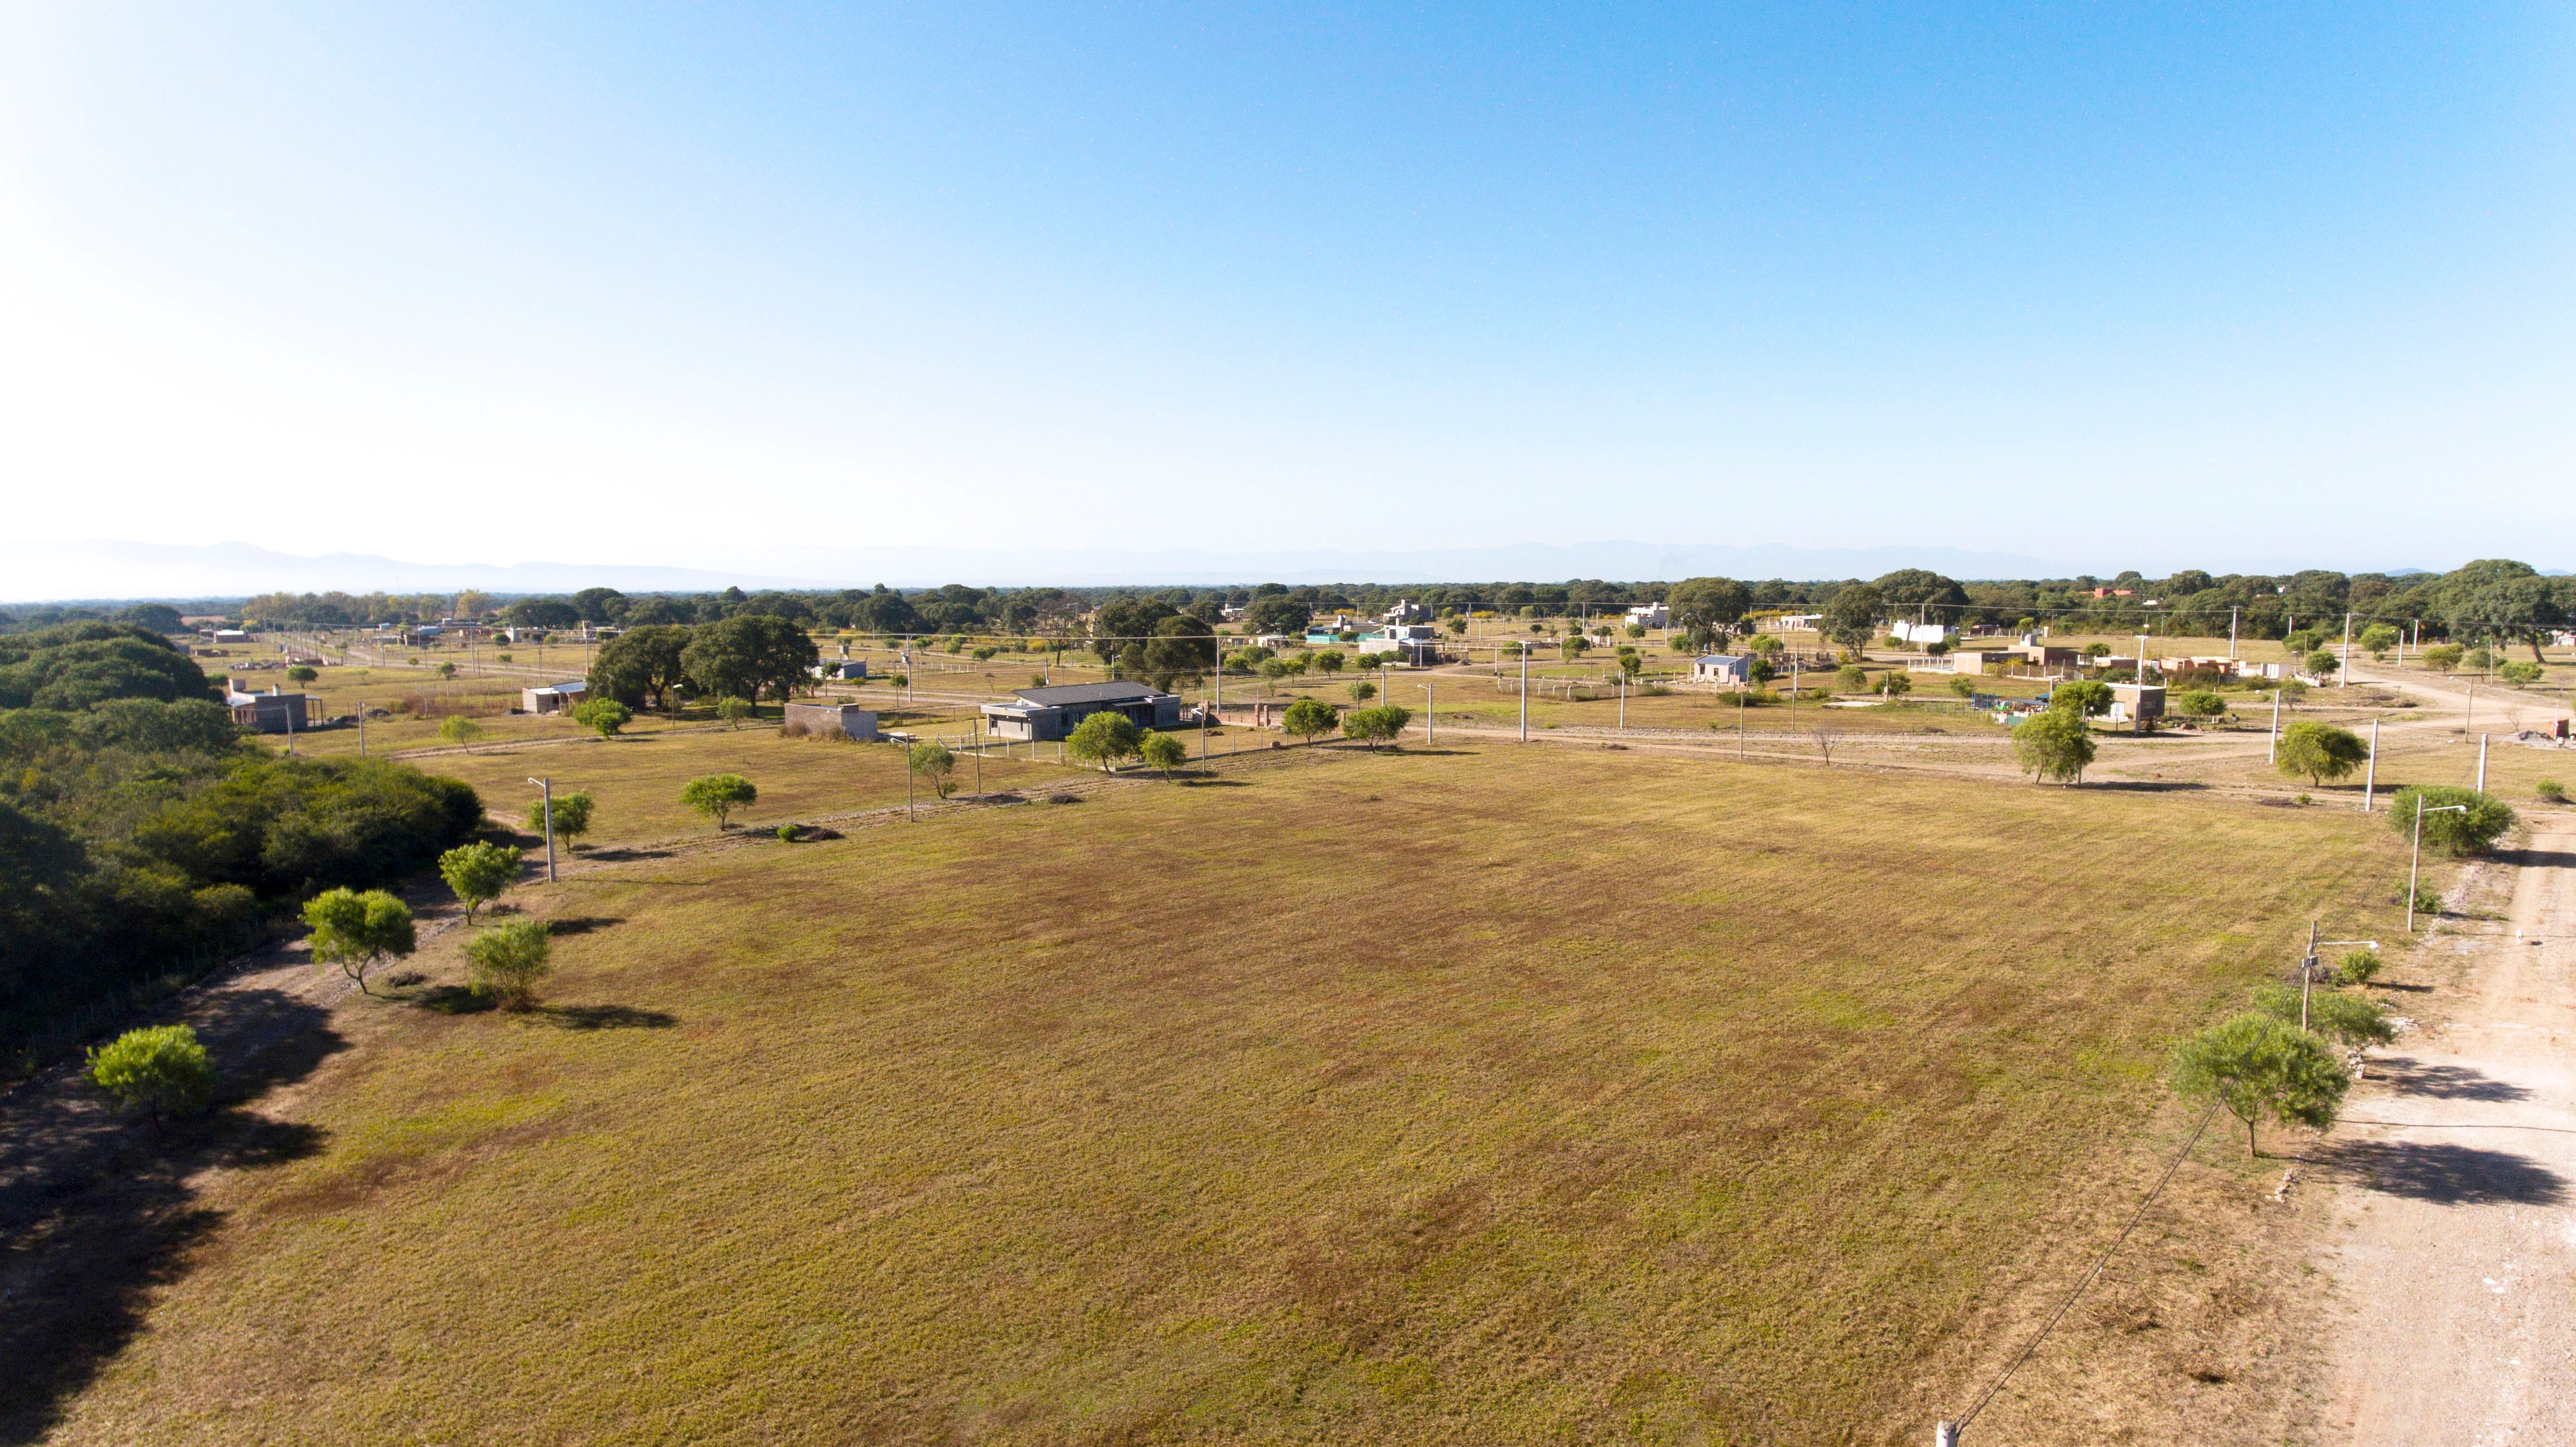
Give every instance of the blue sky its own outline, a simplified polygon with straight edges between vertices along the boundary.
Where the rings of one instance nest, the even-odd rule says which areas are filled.
[[[250,540],[287,551],[753,567],[838,546],[1404,548],[1574,541],[1942,545],[2031,554],[2075,568],[2442,565],[2497,552],[2575,567],[2576,14],[2563,7],[1259,8],[141,7],[16,7],[0,23],[0,298],[12,337],[0,417],[18,539]]]

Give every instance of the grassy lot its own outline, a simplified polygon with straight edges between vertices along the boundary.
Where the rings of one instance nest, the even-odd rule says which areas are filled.
[[[59,1441],[392,1442],[1917,1441],[2019,1342],[2016,1288],[2069,1276],[2135,1195],[2166,1042],[2232,1002],[2320,914],[2336,936],[2392,935],[2398,842],[2359,817],[2191,800],[1505,748],[1287,762],[1202,786],[1149,786],[800,846],[756,845],[522,889],[522,904],[566,922],[548,1013],[517,1017],[360,999],[338,1024],[351,1044],[270,1109],[318,1131],[317,1154],[211,1180],[205,1245],[159,1289],[137,1336],[65,1409]],[[2192,1174],[2237,1194],[2136,1249],[2185,1257],[2155,1336],[2080,1315],[2063,1349],[2172,1348],[2241,1274],[2202,1266],[2260,1188],[2215,1148]],[[2158,1357],[2119,1392],[2141,1441],[2258,1433],[2289,1411],[2221,1341],[2218,1386]],[[707,745],[836,760],[845,750],[741,736]],[[657,767],[695,740],[597,750]],[[453,980],[453,933],[422,960]]]

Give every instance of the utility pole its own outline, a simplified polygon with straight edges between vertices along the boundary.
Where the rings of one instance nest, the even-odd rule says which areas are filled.
[[[2410,936],[2413,931],[2420,876],[2420,852],[2423,816],[2429,812],[2467,812],[2467,805],[2440,806],[2429,809],[2425,806],[2423,794],[2419,790],[2414,823],[2407,905],[2406,927]]]
[[[1524,641],[1521,646],[1521,673],[1519,707],[1519,741],[1526,743],[1528,735],[1529,646]]]
[[[2317,922],[2312,919],[2308,944],[2301,966],[2301,981],[2302,985],[2300,1030],[2305,1033],[2309,1028],[2309,1004],[2311,984],[2317,963]]]
[[[1739,690],[1739,763],[1745,759],[1746,710],[1747,699],[1750,689],[1749,680],[1747,686]]]
[[[2277,765],[2277,745],[2280,733],[2280,717],[2282,694],[2282,689],[2276,686],[2270,737],[2267,752],[2267,762]]]
[[[2485,792],[2489,736],[2481,733],[2477,774],[2476,791],[2482,794]]]
[[[543,820],[546,838],[547,879],[551,883],[557,880],[555,842],[551,806],[551,788],[550,777],[544,778],[531,777],[526,781],[539,784],[543,793]]]
[[[2231,605],[2230,642],[2229,660],[2234,663],[2238,655],[2238,623],[2239,605]]]
[[[2375,768],[2380,719],[2375,717],[2372,721],[2368,758],[2366,768],[2364,809],[2366,814],[2372,812],[2375,789]]]
[[[2349,687],[2349,665],[2350,661],[2352,612],[2348,610],[2344,626],[2340,661],[2338,671],[2338,686]]]
[[[1436,742],[1436,683],[1426,682],[1426,708],[1427,742]]]

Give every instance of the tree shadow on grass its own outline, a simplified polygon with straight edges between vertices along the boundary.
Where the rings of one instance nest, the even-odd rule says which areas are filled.
[[[618,917],[573,916],[553,919],[548,922],[549,935],[562,936],[587,934],[603,928],[624,922]]]
[[[599,1005],[540,1006],[533,1012],[563,1029],[585,1031],[609,1029],[667,1029],[679,1024],[677,1017],[665,1012],[612,1004]]]
[[[493,997],[464,986],[452,985],[439,985],[426,990],[412,1001],[417,1007],[446,1015],[463,1015],[484,1013],[496,1008]]]
[[[614,847],[610,848],[585,850],[579,857],[585,861],[610,862],[628,862],[669,858],[673,851],[636,848]]]
[[[2446,1205],[2506,1204],[2559,1205],[2569,1200],[2569,1182],[2554,1170],[2511,1152],[2446,1143],[2419,1142],[2349,1141],[2336,1144],[2318,1155],[2319,1163],[2359,1174],[2372,1188],[2388,1194]]]
[[[2402,1094],[2437,1098],[2497,1102],[2528,1100],[2532,1092],[2522,1086],[2495,1079],[2471,1067],[2455,1065],[2426,1065],[2406,1057],[2385,1057],[2371,1062],[2373,1076]]]
[[[0,1444],[37,1442],[58,1422],[62,1410],[136,1335],[154,1291],[187,1275],[194,1250],[220,1230],[225,1213],[198,1204],[191,1179],[210,1169],[257,1170],[316,1154],[326,1138],[315,1126],[271,1120],[243,1108],[278,1085],[300,1080],[343,1045],[324,1009],[280,990],[223,991],[193,1001],[184,1018],[197,1029],[223,1074],[215,1108],[204,1116],[171,1120],[157,1129],[142,1117],[117,1117],[80,1084],[20,1091],[0,1117],[0,1281],[6,1282],[7,1304],[0,1319]]]

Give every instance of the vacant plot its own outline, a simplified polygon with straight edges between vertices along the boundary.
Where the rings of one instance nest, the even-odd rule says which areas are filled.
[[[1202,787],[1154,787],[581,877],[521,899],[565,922],[549,1013],[440,1015],[408,1003],[355,1000],[340,1022],[351,1043],[273,1109],[315,1132],[314,1155],[213,1180],[204,1246],[158,1290],[134,1340],[61,1409],[60,1441],[1911,1442],[2018,1346],[2020,1286],[2067,1278],[2136,1193],[2162,1049],[2273,966],[2312,915],[2341,935],[2389,933],[2396,841],[2357,816],[1556,750],[1290,761]],[[2277,1383],[2231,1359],[2199,1377],[2088,1375],[2146,1441],[2261,1433],[2292,1411]],[[2251,1287],[2195,1259],[2148,1336],[2088,1312],[2066,1331],[2118,1344],[2187,1336],[2202,1297],[2241,1322]],[[2166,1231],[2177,1253],[2210,1249],[2186,1221]]]

